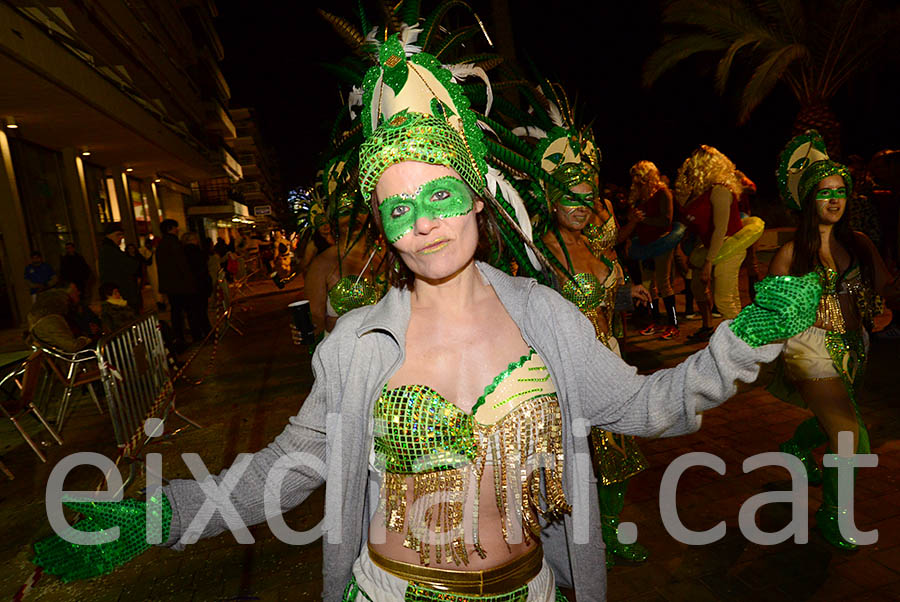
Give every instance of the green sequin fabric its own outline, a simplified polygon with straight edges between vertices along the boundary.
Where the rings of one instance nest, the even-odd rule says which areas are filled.
[[[804,331],[816,322],[817,309],[822,292],[822,285],[818,273],[812,272],[803,276],[768,276],[756,285],[756,296],[754,302],[742,310],[730,325],[732,332],[752,347],[756,347],[789,338]]]
[[[93,545],[78,545],[67,542],[56,534],[34,544],[35,555],[33,562],[66,582],[103,575],[128,562],[148,549],[150,545],[147,541],[147,502],[131,499],[126,499],[119,502],[74,501],[64,502],[66,506],[81,513],[84,517],[69,529],[90,533],[94,533],[117,526],[121,529],[118,539],[108,543],[97,543]],[[150,499],[149,505],[153,516],[161,522],[161,541],[166,541],[169,534],[172,512],[168,499],[160,493]]]
[[[562,290],[563,297],[573,303],[582,311],[595,309],[603,302],[606,296],[603,284],[593,273],[575,273],[573,278],[564,283]]]
[[[385,470],[392,473],[413,474],[430,471],[458,468],[474,460],[476,452],[473,417],[463,412],[430,387],[423,385],[407,385],[389,389],[385,388],[375,407],[375,449],[376,457]]]
[[[383,288],[365,278],[359,278],[355,276],[344,276],[328,292],[328,298],[336,314],[341,316],[350,311],[357,308],[377,303],[384,294]]]
[[[484,190],[485,182],[484,177],[477,169],[471,158],[465,141],[461,135],[441,117],[415,113],[404,110],[379,127],[360,147],[359,181],[363,199],[369,199],[380,177],[389,166],[406,161],[415,161],[446,166],[456,171],[475,192]]]
[[[405,593],[404,602],[526,602],[528,597],[528,587],[525,585],[509,593],[490,595],[453,594],[453,593],[435,590],[416,584],[410,583]]]

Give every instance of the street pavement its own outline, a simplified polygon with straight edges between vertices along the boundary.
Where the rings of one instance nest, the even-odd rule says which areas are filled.
[[[765,368],[759,382],[720,407],[705,414],[701,431],[689,436],[640,442],[651,467],[632,480],[622,521],[633,521],[652,556],[643,566],[614,566],[609,575],[609,601],[692,600],[900,600],[900,437],[896,366],[900,342],[873,342],[868,380],[860,402],[880,465],[858,471],[855,522],[863,530],[878,528],[878,543],[849,554],[834,550],[813,529],[806,545],[789,541],[769,547],[749,543],[738,527],[739,507],[754,494],[789,489],[788,475],[782,468],[766,467],[744,474],[741,463],[751,455],[774,450],[808,413],[774,398],[762,388],[774,370]],[[237,312],[243,334],[226,333],[210,366],[211,348],[204,349],[187,371],[190,381],[178,383],[179,410],[205,427],[187,430],[151,449],[162,454],[164,477],[170,479],[192,476],[179,454],[196,451],[213,474],[230,465],[239,453],[258,450],[278,434],[301,405],[313,379],[305,349],[291,345],[287,304],[297,298],[296,290],[249,299],[247,310]],[[277,540],[265,524],[250,528],[256,545],[239,545],[230,533],[196,543],[182,552],[154,548],[108,576],[67,585],[44,574],[23,598],[36,601],[229,600],[319,600],[322,566],[321,543],[293,547]],[[78,400],[63,432],[64,446],[44,445],[50,462],[42,464],[4,420],[0,428],[0,455],[17,478],[0,483],[0,598],[9,599],[35,576],[30,561],[32,542],[50,534],[44,502],[45,485],[53,465],[72,452],[90,450],[113,456],[115,448],[108,416],[100,415],[87,397]],[[714,453],[726,462],[724,476],[702,467],[690,468],[680,479],[676,511],[687,528],[702,531],[724,520],[728,528],[723,539],[709,545],[692,547],[676,541],[663,527],[658,500],[661,477],[671,462],[687,452]],[[680,338],[670,341],[631,335],[623,345],[627,360],[646,372],[674,365],[702,346],[686,344],[685,339],[700,323],[686,322]],[[310,529],[323,517],[323,489],[286,515],[287,525],[296,530]],[[763,531],[778,531],[790,521],[791,506],[782,502],[762,507],[756,521]],[[67,476],[66,490],[93,489],[101,478],[98,469],[83,467]],[[821,497],[821,488],[810,487],[809,523]],[[126,494],[141,496],[142,475]],[[182,426],[176,418],[169,419],[169,428]]]

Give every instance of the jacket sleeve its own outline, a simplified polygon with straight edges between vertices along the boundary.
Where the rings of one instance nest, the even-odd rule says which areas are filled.
[[[278,500],[272,514],[283,514],[301,503],[324,482],[324,467],[326,460],[326,376],[321,356],[316,352],[312,362],[315,381],[298,414],[291,418],[285,429],[265,448],[253,454],[240,454],[234,464],[216,476],[207,475],[202,484],[195,480],[172,480],[164,489],[173,511],[169,539],[163,546],[179,549],[202,538],[211,537],[229,529],[229,523],[238,524],[236,518],[247,527],[267,520],[265,499]],[[203,487],[210,489],[215,486],[220,487],[220,491],[230,491],[231,506],[219,510],[213,501],[208,502]]]
[[[754,382],[759,374],[759,364],[775,360],[783,348],[781,343],[752,348],[733,334],[726,320],[718,327],[707,347],[693,354],[673,368],[659,370],[649,375],[639,375],[636,368],[627,364],[595,338],[591,324],[574,306],[561,298],[553,304],[551,315],[556,316],[556,338],[562,337],[563,372],[567,386],[577,387],[583,417],[592,425],[597,425],[612,432],[649,437],[675,436],[695,431],[700,427],[701,413],[725,402],[737,392],[737,382]]]

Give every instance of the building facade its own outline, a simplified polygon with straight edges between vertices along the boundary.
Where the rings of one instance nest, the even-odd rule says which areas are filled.
[[[0,138],[0,296],[0,329],[21,324],[31,302],[23,275],[32,249],[40,252],[56,268],[65,243],[72,242],[97,274],[97,249],[106,222],[122,221],[128,242],[139,244],[152,234],[159,234],[160,218],[175,218],[183,227],[189,222],[190,206],[200,204],[195,192],[209,181],[238,183],[243,172],[229,141],[239,137],[227,108],[231,92],[219,66],[224,51],[213,24],[217,9],[211,0],[160,0],[150,3],[121,0],[94,0],[90,3],[62,0],[51,5],[14,1],[0,4]]]

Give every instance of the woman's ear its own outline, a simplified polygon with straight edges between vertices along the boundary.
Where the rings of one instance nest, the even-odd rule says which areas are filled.
[[[482,211],[484,207],[484,201],[480,197],[476,197],[474,200],[474,210],[476,214]]]

